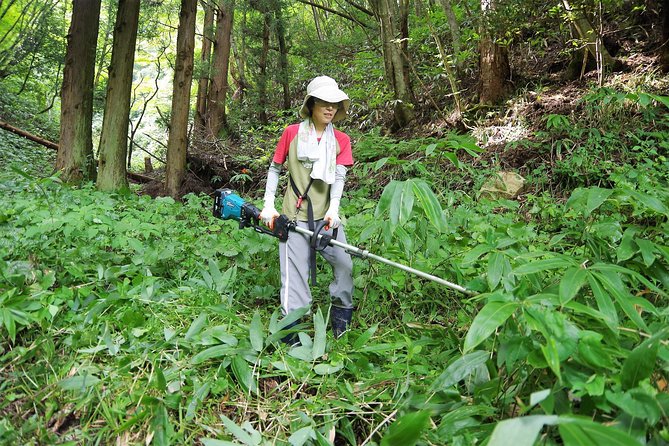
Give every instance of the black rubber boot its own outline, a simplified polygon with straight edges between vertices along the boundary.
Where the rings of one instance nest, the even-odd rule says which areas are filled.
[[[331,323],[333,332],[335,339],[340,338],[349,327],[352,319],[353,309],[351,308],[344,308],[332,306],[330,315],[331,319]]]
[[[283,337],[281,340],[282,342],[291,346],[296,346],[300,344],[299,337],[297,332],[291,332]],[[292,329],[302,321],[299,319],[283,328],[282,331],[287,331]]]

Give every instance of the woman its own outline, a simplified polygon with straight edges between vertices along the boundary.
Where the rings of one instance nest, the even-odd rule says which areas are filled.
[[[350,138],[344,133],[334,128],[333,123],[345,118],[350,104],[348,96],[340,90],[335,80],[327,76],[318,76],[307,85],[307,92],[299,112],[304,120],[298,124],[289,125],[284,131],[278,143],[268,174],[261,218],[268,227],[272,228],[275,218],[279,216],[274,204],[280,174],[283,166],[287,168],[290,182],[283,199],[282,213],[295,221],[297,225],[312,230],[325,226],[321,234],[327,234],[346,244],[345,235],[339,214],[339,210],[347,169],[353,162]],[[284,315],[301,308],[310,306],[312,299],[308,281],[311,270],[312,285],[315,281],[315,252],[310,244],[310,238],[303,234],[291,231],[287,240],[279,245],[281,276],[281,307]],[[334,278],[329,287],[332,304],[330,315],[334,336],[338,338],[346,331],[351,322],[353,310],[352,256],[339,247],[327,246],[320,252],[333,268]],[[295,334],[284,338],[285,342],[293,344],[297,341]]]

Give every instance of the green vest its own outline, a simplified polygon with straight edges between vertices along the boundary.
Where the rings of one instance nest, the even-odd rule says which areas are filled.
[[[304,193],[311,179],[311,168],[305,168],[302,163],[297,158],[297,135],[290,143],[288,156],[286,161],[287,169],[292,180],[299,190],[300,194]],[[319,220],[323,218],[329,207],[330,197],[330,185],[321,180],[314,180],[308,192],[308,196],[312,204],[314,220]],[[289,181],[283,201],[282,213],[292,220],[295,217],[297,198]],[[308,206],[307,200],[304,200],[298,213],[296,219],[299,221],[308,221],[308,216],[307,212]],[[341,149],[337,141],[336,153],[339,154]]]

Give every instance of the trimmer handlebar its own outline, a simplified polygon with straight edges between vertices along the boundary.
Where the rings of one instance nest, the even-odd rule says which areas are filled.
[[[275,219],[273,231],[265,227],[260,225],[260,218],[261,210],[251,203],[247,202],[229,189],[217,189],[214,194],[214,199],[213,214],[216,218],[229,219],[233,219],[239,222],[240,229],[250,227],[258,232],[268,234],[278,238],[282,241],[287,241],[288,234],[294,224],[284,214]]]

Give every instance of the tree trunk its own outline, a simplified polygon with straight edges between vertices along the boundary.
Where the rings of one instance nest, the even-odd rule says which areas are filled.
[[[318,11],[315,5],[312,4],[311,7],[314,23],[316,29],[316,33],[319,41],[323,41],[323,34],[321,30],[320,20],[319,18]]]
[[[462,69],[462,61],[460,57],[461,49],[461,34],[460,27],[452,7],[451,0],[440,0],[442,6],[445,12],[448,21],[453,51],[455,67],[458,74]]]
[[[282,15],[281,5],[281,1],[275,1],[275,31],[279,47],[279,68],[280,66],[279,80],[282,86],[283,96],[283,106],[284,110],[289,110],[291,106],[289,80],[288,54],[286,38],[285,22]]]
[[[393,0],[371,0],[370,4],[376,17],[380,24],[386,79],[394,95],[395,102],[394,109],[394,125],[396,129],[402,128],[409,124],[414,118],[412,95],[409,81],[408,68],[409,64],[407,57],[406,47],[408,40],[408,2],[401,0],[399,5]]]
[[[182,0],[178,33],[177,38],[177,51],[173,89],[170,127],[167,152],[166,175],[166,192],[174,198],[178,198],[180,186],[183,180],[186,166],[186,156],[188,144],[188,122],[190,106],[190,93],[193,71],[195,24],[196,20],[197,0]]]
[[[264,17],[262,43],[262,48],[259,60],[258,94],[259,108],[259,122],[263,124],[268,124],[267,109],[267,65],[269,50],[270,28],[270,18],[268,13],[264,13]]]
[[[572,8],[568,0],[563,0],[563,5],[570,15],[573,24],[581,40],[583,40],[589,53],[593,56],[600,70],[614,66],[615,60],[609,53],[602,43],[602,37],[592,26],[590,22],[582,11],[577,11]]]
[[[506,48],[494,42],[494,37],[491,33],[491,27],[486,23],[489,16],[489,12],[495,8],[493,0],[481,0],[481,5],[483,13],[483,23],[481,27],[480,56],[480,71],[479,102],[482,104],[495,104],[500,102],[507,93],[509,87],[510,71],[508,52]]]
[[[441,58],[441,62],[450,85],[454,103],[455,113],[454,118],[461,119],[462,111],[458,82],[455,71],[452,67],[452,58],[448,56],[439,36],[439,34],[433,25],[428,11],[423,8],[421,0],[415,0],[418,11],[417,16],[424,20],[428,27],[439,52]],[[449,0],[442,0],[443,2],[448,4],[450,9],[450,4]]]
[[[95,169],[92,138],[93,91],[96,49],[101,0],[74,0],[70,27],[67,38],[67,47],[61,94],[61,109],[59,149],[56,161],[56,169],[61,171],[63,180],[72,183],[95,179]]]
[[[206,126],[207,118],[207,97],[211,73],[210,64],[211,60],[212,34],[214,11],[211,5],[206,0],[203,4],[205,14],[204,19],[201,56],[201,67],[197,93],[196,109],[195,126],[198,134],[202,133]]]
[[[212,137],[217,137],[222,129],[228,129],[226,111],[226,100],[229,87],[228,81],[231,40],[233,21],[234,5],[233,1],[222,0],[222,4],[218,6],[217,11],[212,73],[213,76],[209,92],[208,129]]]
[[[109,191],[121,189],[127,186],[125,162],[127,150],[131,88],[140,3],[140,0],[119,0],[115,26],[111,61],[99,150],[99,165],[97,183],[98,189]]]
[[[662,40],[660,48],[660,64],[661,70],[665,73],[669,73],[669,0],[662,0]]]

